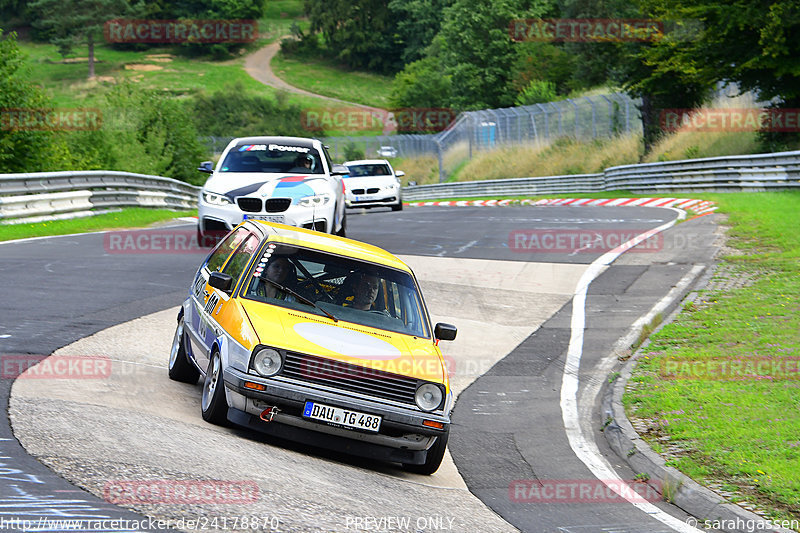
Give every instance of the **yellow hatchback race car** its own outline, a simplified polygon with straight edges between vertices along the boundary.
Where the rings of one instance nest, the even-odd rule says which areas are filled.
[[[441,323],[432,326],[417,282],[410,268],[397,257],[372,245],[290,226],[247,220],[230,232],[212,251],[201,266],[181,310],[169,360],[169,378],[193,384],[203,377],[201,410],[204,420],[218,424],[233,423],[283,438],[374,459],[399,463],[412,473],[431,474],[438,469],[446,449],[453,399],[438,341],[455,339],[456,327]]]

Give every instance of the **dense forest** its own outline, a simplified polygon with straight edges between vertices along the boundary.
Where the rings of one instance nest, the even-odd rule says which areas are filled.
[[[743,92],[753,91],[761,101],[772,101],[777,108],[800,108],[800,7],[794,0],[719,2],[712,0],[346,0],[305,0],[305,7],[312,29],[298,35],[300,43],[285,43],[297,53],[321,54],[336,58],[351,67],[395,74],[392,103],[397,107],[450,107],[461,110],[522,105],[553,100],[576,92],[604,85],[616,86],[643,100],[642,111],[647,141],[659,136],[658,112],[663,109],[694,108],[707,100],[717,86],[731,84]],[[554,38],[528,31],[515,35],[513,21],[629,21],[633,38],[604,34],[582,39]],[[658,31],[636,36],[635,21],[651,21]]]

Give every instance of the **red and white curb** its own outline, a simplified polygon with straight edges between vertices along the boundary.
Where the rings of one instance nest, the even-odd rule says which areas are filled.
[[[714,202],[696,199],[657,197],[659,198],[624,198],[602,199],[575,198],[553,199],[523,199],[456,201],[411,202],[406,204],[411,207],[440,206],[462,207],[473,206],[498,206],[521,205],[544,206],[598,206],[621,207],[627,206],[648,207],[673,207],[685,210],[690,210],[698,214],[704,214],[712,212],[717,209]]]

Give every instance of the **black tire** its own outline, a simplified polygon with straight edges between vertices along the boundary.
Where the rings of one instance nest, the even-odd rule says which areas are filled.
[[[403,203],[401,198],[397,205],[395,205],[391,206],[392,211],[399,211],[403,210]]]
[[[176,381],[192,384],[196,384],[199,376],[199,372],[192,363],[188,360],[185,348],[185,342],[184,321],[182,316],[178,322],[169,358],[168,369],[169,378]]]
[[[341,226],[340,230],[336,232],[336,236],[337,235],[341,237],[346,237],[346,229],[347,215],[346,210],[343,214],[341,222]]]
[[[436,472],[440,466],[445,453],[449,436],[449,428],[440,436],[439,436],[427,453],[425,463],[420,465],[410,464],[403,464],[403,469],[409,472],[424,475],[430,475]]]
[[[201,411],[203,419],[208,422],[218,425],[227,425],[227,415],[228,407],[225,394],[224,385],[220,355],[218,351],[214,351],[211,356],[203,385],[201,404]]]

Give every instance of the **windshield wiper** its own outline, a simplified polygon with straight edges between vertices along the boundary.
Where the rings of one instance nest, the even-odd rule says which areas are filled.
[[[326,315],[330,318],[335,322],[338,322],[339,319],[332,314],[318,306],[316,303],[309,299],[308,299],[289,288],[284,286],[281,284],[270,279],[261,277],[261,279],[269,283],[278,289],[283,291],[295,297],[299,301],[304,304],[312,306]]]

